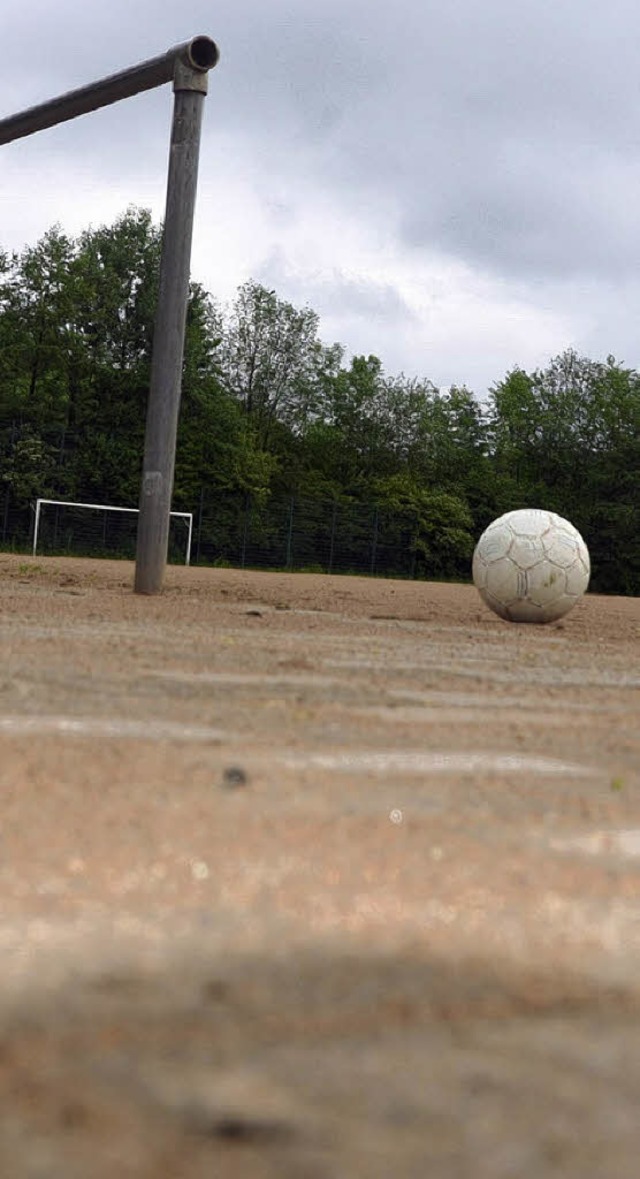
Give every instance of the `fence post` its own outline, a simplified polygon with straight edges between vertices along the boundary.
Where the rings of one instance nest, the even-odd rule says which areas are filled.
[[[374,511],[372,546],[370,569],[371,576],[375,574],[377,552],[378,534],[379,512],[378,505],[376,505]]]
[[[245,568],[248,533],[250,512],[250,493],[245,493],[244,508],[243,530],[241,553],[241,569]]]
[[[201,538],[203,518],[204,494],[204,485],[201,485],[201,489],[199,502],[198,519],[196,545],[196,563],[199,563],[201,551]]]
[[[6,485],[5,494],[3,520],[3,543],[6,543],[9,523],[9,505],[11,489],[11,484],[7,481]],[[11,424],[10,443],[11,451],[14,445],[16,430],[16,426],[13,420]]]
[[[292,567],[292,547],[293,525],[295,501],[293,496],[290,503],[287,541],[286,560],[286,566],[288,570]]]
[[[8,529],[9,511],[9,506],[10,486],[7,482],[5,493],[3,519],[3,529],[2,538],[3,544],[6,543]]]
[[[333,505],[330,542],[328,572],[332,573],[334,557],[335,536],[337,516],[337,501],[334,500]]]

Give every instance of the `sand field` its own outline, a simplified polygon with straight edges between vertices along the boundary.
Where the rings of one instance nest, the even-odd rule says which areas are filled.
[[[588,597],[563,622],[546,627],[511,626],[490,615],[471,586],[171,567],[161,597],[136,597],[129,563],[0,555],[0,949],[0,1174],[16,1179],[225,1179],[232,1176],[277,1179],[553,1179],[629,1179],[637,1174],[640,1141],[640,599]]]

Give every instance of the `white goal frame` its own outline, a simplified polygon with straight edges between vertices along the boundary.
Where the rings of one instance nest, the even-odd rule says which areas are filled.
[[[119,506],[38,498],[36,502],[32,554],[36,557],[40,523],[41,505],[50,505],[66,507],[85,508],[95,510],[139,514],[140,508],[119,507]],[[170,517],[186,519],[188,529],[185,565],[190,566],[193,528],[193,513],[170,511]]]

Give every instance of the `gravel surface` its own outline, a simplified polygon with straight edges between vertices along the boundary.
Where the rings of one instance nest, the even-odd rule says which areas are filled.
[[[135,596],[131,564],[0,555],[0,950],[0,1173],[14,1179],[227,1179],[406,1179],[636,1179],[640,1149],[640,989],[640,599],[588,597],[562,622],[548,627],[512,626],[491,616],[472,587],[336,577],[171,568],[161,597]]]

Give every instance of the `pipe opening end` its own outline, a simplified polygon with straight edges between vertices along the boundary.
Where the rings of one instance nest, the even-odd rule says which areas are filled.
[[[220,55],[216,43],[210,38],[206,36],[198,36],[191,41],[188,48],[188,58],[193,68],[204,71],[212,69],[217,64]]]

